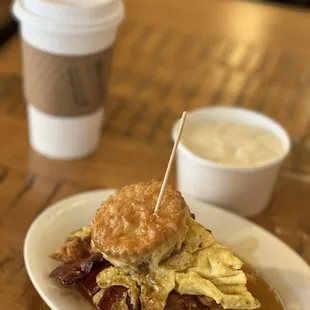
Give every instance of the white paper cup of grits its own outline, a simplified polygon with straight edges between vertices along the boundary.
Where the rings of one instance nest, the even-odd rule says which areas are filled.
[[[182,193],[227,209],[244,216],[252,216],[261,212],[268,204],[272,195],[281,164],[288,154],[291,146],[290,139],[286,131],[278,124],[268,117],[256,112],[242,108],[226,107],[212,107],[192,110],[188,114],[180,143],[178,147],[176,159],[177,163],[177,187]],[[228,164],[211,160],[201,156],[197,155],[197,148],[194,153],[184,142],[186,137],[192,139],[192,135],[191,128],[198,124],[207,124],[220,124],[239,124],[236,126],[252,126],[248,128],[259,128],[268,134],[272,134],[272,137],[278,139],[282,148],[273,158],[256,164]],[[173,125],[172,136],[174,140],[177,131],[178,121]],[[204,135],[200,140],[204,142]]]

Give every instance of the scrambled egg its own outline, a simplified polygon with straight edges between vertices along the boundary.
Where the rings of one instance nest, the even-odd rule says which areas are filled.
[[[160,263],[158,268],[150,270],[146,273],[112,267],[103,270],[97,277],[97,283],[101,288],[105,288],[115,285],[121,285],[128,288],[136,307],[140,297],[141,308],[144,310],[163,310],[165,306],[167,298],[170,292],[175,289],[178,293],[183,294],[208,296],[218,304],[222,305],[224,309],[255,309],[260,307],[260,303],[253,297],[246,287],[247,278],[241,269],[243,263],[226,248],[216,242],[211,233],[191,218],[189,218],[189,229],[180,253],[172,255],[170,258]]]
[[[91,230],[90,226],[86,226],[84,227],[80,230],[74,232],[70,234],[69,233],[68,239],[75,237],[82,238],[80,239],[84,240],[88,238],[90,238],[91,234]]]

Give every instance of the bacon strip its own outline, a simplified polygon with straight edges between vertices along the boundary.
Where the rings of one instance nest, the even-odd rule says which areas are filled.
[[[166,303],[165,310],[211,310],[211,308],[199,302],[197,296],[191,295],[181,295],[176,292],[177,291],[172,291],[169,295]]]
[[[87,277],[81,281],[79,283],[85,292],[91,297],[92,297],[100,291],[100,288],[97,283],[96,280],[97,275],[104,269],[112,265],[109,262],[105,261],[103,263],[95,265],[92,269]]]
[[[109,288],[105,291],[105,292],[98,304],[97,307],[100,310],[109,310],[116,309],[112,306],[114,306],[114,304],[124,299],[125,299],[127,305],[129,309],[133,309],[131,304],[130,302],[130,298],[127,292],[129,290],[125,287],[121,286],[113,286]]]
[[[76,283],[86,278],[90,273],[94,265],[104,262],[104,259],[102,255],[98,253],[92,255],[87,258],[81,258],[76,260],[72,262],[66,263],[60,266],[51,272],[49,276],[54,279],[63,284],[67,285],[71,285]]]

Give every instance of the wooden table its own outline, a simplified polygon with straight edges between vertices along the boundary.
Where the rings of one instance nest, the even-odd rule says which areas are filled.
[[[27,276],[23,261],[22,248],[27,228],[37,214],[50,204],[68,195],[95,188],[119,187],[128,183],[155,178],[162,179],[171,148],[170,131],[173,121],[180,116],[181,111],[199,106],[224,104],[249,107],[269,115],[285,126],[292,137],[293,149],[284,166],[272,202],[266,211],[252,219],[282,239],[310,263],[310,110],[309,97],[310,75],[309,12],[240,1],[226,1],[198,0],[194,1],[160,0],[128,0],[126,4],[127,16],[118,38],[108,101],[106,107],[107,116],[99,150],[89,158],[71,162],[49,160],[35,153],[30,149],[27,138],[27,126],[21,84],[20,42],[18,37],[13,37],[0,51],[0,202],[0,291],[1,309],[26,309],[35,310],[47,308],[33,288]],[[175,175],[173,171],[171,178],[173,184]]]
[[[11,35],[15,33],[17,29],[17,24],[15,20],[14,22],[11,12],[11,8],[12,0],[1,0],[0,3],[0,47],[9,39]]]

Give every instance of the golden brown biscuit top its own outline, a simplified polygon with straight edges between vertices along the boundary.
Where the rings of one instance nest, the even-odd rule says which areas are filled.
[[[97,249],[107,255],[112,257],[119,258],[148,253],[168,238],[176,234],[184,222],[184,218],[188,215],[188,208],[185,201],[180,192],[176,191],[169,185],[166,188],[157,214],[153,213],[162,183],[157,181],[151,181],[144,183],[139,183],[126,186],[120,189],[106,200],[98,210],[92,224],[92,241]]]

